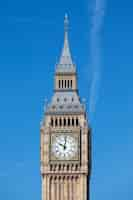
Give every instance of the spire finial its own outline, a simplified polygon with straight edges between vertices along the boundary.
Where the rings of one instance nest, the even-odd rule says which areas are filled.
[[[64,20],[64,29],[65,33],[68,32],[69,21],[68,18],[68,14],[66,12]]]
[[[69,24],[68,16],[69,15],[65,14],[64,21],[64,43],[60,59],[57,69],[58,73],[59,71],[62,72],[75,72],[75,67],[72,60],[69,46],[68,36],[68,32]]]

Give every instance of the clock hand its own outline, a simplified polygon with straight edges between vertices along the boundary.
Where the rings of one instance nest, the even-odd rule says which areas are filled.
[[[66,135],[65,138],[64,151],[66,149],[66,145],[67,137]]]
[[[64,147],[64,145],[60,143],[58,143],[59,145]]]
[[[67,136],[65,136],[65,144],[66,146],[66,142]]]

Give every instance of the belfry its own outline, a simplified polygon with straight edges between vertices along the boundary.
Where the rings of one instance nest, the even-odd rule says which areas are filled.
[[[45,110],[44,117],[42,121],[40,130],[41,136],[41,167],[42,189],[42,200],[89,200],[89,185],[90,181],[91,161],[91,133],[89,124],[86,115],[86,110],[84,105],[81,101],[79,95],[77,83],[77,76],[76,67],[73,62],[69,46],[68,37],[68,29],[69,23],[67,14],[65,15],[64,26],[64,43],[61,55],[59,62],[56,67],[54,80],[54,92],[53,96],[51,100],[47,105]]]

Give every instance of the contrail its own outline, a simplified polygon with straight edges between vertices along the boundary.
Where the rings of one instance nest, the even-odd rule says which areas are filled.
[[[102,29],[104,24],[104,20],[106,7],[106,0],[92,0],[92,11],[91,21],[90,40],[90,47],[91,61],[92,75],[90,91],[90,102],[89,111],[92,116],[94,114],[96,109],[96,105],[98,98],[100,86],[101,71],[102,59],[101,60],[102,56],[101,39]]]

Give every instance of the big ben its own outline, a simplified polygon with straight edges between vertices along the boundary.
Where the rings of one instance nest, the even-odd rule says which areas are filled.
[[[91,161],[91,135],[90,126],[87,117],[86,109],[84,103],[82,103],[80,99],[79,94],[77,83],[77,73],[75,64],[73,62],[70,51],[68,37],[68,26],[69,24],[68,17],[66,14],[64,21],[64,43],[60,58],[55,70],[54,83],[54,93],[51,101],[47,104],[41,126],[40,130],[41,136],[41,168],[42,190],[42,200],[89,200],[89,185],[90,181]]]

